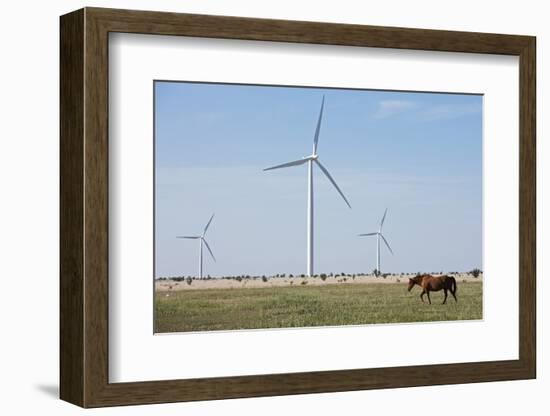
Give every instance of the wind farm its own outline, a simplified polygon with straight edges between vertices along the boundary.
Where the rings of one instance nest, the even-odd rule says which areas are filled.
[[[162,82],[155,83],[155,194],[154,329],[156,333],[355,325],[483,319],[482,225],[481,111],[474,110],[481,99],[473,96],[335,89]],[[442,305],[443,293],[432,293],[429,306],[420,295],[423,276],[456,282],[457,300]],[[203,227],[199,218],[209,219]]]

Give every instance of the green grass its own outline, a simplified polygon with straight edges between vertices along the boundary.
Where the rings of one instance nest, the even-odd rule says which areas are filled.
[[[225,289],[186,290],[167,292],[157,292],[155,299],[155,332],[176,332],[243,329],[329,326],[368,324],[482,319],[482,283],[474,282],[462,283],[458,282],[457,304],[450,294],[446,305],[441,305],[443,298],[443,291],[431,293],[432,305],[422,304],[419,298],[420,288],[415,287],[410,294],[406,289],[406,284],[372,284],[358,285],[346,284],[315,286],[303,286],[298,284],[290,287]]]

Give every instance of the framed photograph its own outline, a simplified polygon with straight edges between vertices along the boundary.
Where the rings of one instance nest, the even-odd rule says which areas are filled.
[[[536,378],[535,37],[91,8],[84,8],[61,17],[61,263],[60,346],[61,398],[83,407],[92,407],[526,379]]]

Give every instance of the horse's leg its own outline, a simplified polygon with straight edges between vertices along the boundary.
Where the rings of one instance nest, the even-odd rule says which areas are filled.
[[[431,305],[430,293],[428,289],[426,292],[429,304]]]
[[[445,304],[447,299],[448,293],[447,294],[447,289],[444,289],[444,299],[442,303],[443,304]]]
[[[451,293],[455,300],[455,302],[457,302],[457,298],[455,294],[456,290],[456,287],[453,291],[453,289],[451,289]]]
[[[422,290],[421,295],[420,293],[420,298],[423,304],[424,303],[425,303],[424,299],[423,297],[426,292],[424,291],[426,290]]]

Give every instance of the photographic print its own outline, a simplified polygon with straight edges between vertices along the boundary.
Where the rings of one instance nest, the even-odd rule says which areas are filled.
[[[483,177],[483,96],[472,94],[162,81],[154,81],[154,242],[155,333],[384,324],[482,319],[483,279],[482,227]]]

